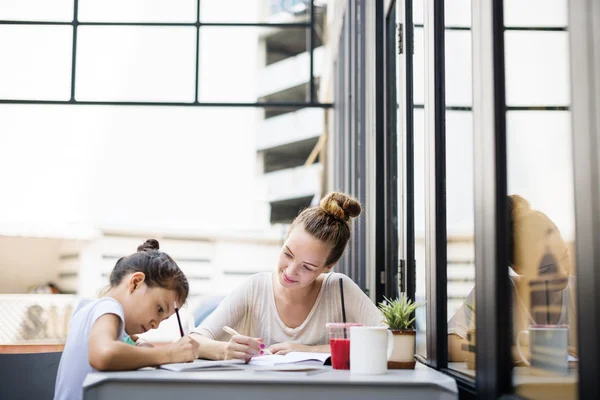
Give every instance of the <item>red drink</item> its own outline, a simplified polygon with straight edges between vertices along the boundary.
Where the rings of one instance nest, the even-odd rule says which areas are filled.
[[[336,339],[330,339],[331,354],[331,358],[332,364],[333,369],[341,369],[350,370],[350,339],[334,338]]]

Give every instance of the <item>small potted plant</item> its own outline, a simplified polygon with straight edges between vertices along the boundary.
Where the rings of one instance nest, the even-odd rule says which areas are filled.
[[[380,303],[378,306],[384,317],[384,321],[388,326],[393,335],[394,341],[394,347],[388,362],[388,369],[414,369],[415,365],[414,355],[415,351],[415,346],[416,332],[412,325],[415,320],[413,314],[417,308],[423,305],[411,301],[404,292],[399,299],[391,300],[384,297],[385,301]]]

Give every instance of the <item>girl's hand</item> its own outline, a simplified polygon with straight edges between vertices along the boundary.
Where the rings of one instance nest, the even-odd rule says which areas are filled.
[[[242,335],[233,335],[231,338],[226,347],[225,352],[224,359],[242,359],[246,361],[255,356],[264,354],[263,350],[265,346],[262,342],[262,339],[249,337]]]
[[[280,343],[272,345],[268,348],[273,354],[282,355],[288,354],[290,352],[309,352],[310,350],[309,346],[300,344],[287,342],[282,342],[284,343]]]
[[[200,354],[200,347],[199,343],[192,339],[188,336],[186,336],[173,343],[166,346],[165,347],[169,355],[170,363],[175,363],[190,362],[198,358]]]

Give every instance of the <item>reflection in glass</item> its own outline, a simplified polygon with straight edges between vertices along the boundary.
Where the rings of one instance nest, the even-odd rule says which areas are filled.
[[[576,361],[569,362],[568,355],[577,359],[575,290],[576,286],[573,251],[575,243],[571,143],[569,112],[520,111],[507,113],[508,187],[510,195],[508,201],[512,230],[510,258],[511,266],[510,274],[513,291],[513,340],[514,380],[517,393],[528,398],[540,399],[547,398],[550,390],[561,398],[576,398],[577,386]],[[533,390],[529,383],[541,374],[548,377]],[[556,376],[561,376],[561,385],[555,385]]]
[[[524,110],[507,112],[507,151],[508,205],[510,220],[509,274],[513,296],[512,325],[513,381],[517,395],[532,399],[545,399],[549,398],[576,399],[578,390],[576,329],[577,321],[575,302],[576,285],[573,249],[575,245],[574,191],[570,111],[542,111],[551,106],[568,106],[570,99],[568,32],[547,30],[547,28],[566,26],[566,0],[518,2],[506,0],[505,24],[537,29],[506,31],[505,36],[507,106],[519,105]]]
[[[71,87],[72,26],[56,26],[0,25],[0,37],[7,40],[0,40],[0,53],[2,60],[0,64],[0,98],[7,99],[34,100],[69,100]]]

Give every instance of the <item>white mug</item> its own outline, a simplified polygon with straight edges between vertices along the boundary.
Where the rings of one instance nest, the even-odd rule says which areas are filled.
[[[522,361],[528,366],[565,373],[568,372],[568,328],[563,326],[530,326],[528,330],[520,331],[517,336],[517,350]],[[527,335],[530,337],[529,344],[531,363],[524,355],[521,348],[521,335]]]
[[[387,363],[393,351],[393,335],[387,327],[371,326],[352,326],[350,329],[350,367],[351,373],[370,375],[378,375],[387,373]]]

